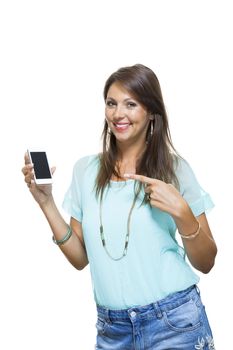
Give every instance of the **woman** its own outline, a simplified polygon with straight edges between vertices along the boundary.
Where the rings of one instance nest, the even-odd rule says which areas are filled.
[[[50,186],[37,186],[33,179],[33,169],[26,154],[23,172],[30,191],[40,206],[52,229],[54,241],[59,247],[74,267],[81,271],[89,262],[94,288],[94,295],[97,306],[97,340],[96,349],[116,350],[151,349],[163,350],[168,349],[214,349],[212,334],[197,286],[199,279],[185,259],[185,254],[194,268],[207,274],[213,266],[217,250],[204,212],[213,206],[211,199],[199,185],[189,164],[179,156],[172,145],[167,118],[159,82],[153,71],[142,65],[137,65],[121,68],[110,76],[104,88],[105,110],[105,121],[103,133],[103,150],[101,154],[82,158],[75,164],[72,181],[64,200],[64,207],[69,213],[71,217],[69,225],[64,221],[55,204]],[[177,230],[182,239],[184,247],[178,246],[175,234]]]

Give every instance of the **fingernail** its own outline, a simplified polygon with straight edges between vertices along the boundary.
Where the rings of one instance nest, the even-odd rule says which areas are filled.
[[[127,173],[122,176],[129,178],[132,177],[130,176],[132,175]]]

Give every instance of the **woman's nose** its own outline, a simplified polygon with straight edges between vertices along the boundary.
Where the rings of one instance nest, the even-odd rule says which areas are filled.
[[[113,114],[114,119],[122,119],[126,116],[126,112],[124,107],[123,106],[119,106],[120,105],[116,106],[116,107]]]

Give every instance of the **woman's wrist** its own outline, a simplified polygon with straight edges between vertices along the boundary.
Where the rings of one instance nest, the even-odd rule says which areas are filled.
[[[173,217],[176,223],[178,231],[182,238],[186,238],[188,239],[195,238],[199,233],[201,228],[199,223],[193,213],[187,202],[185,200],[178,206],[177,210],[176,215]]]
[[[54,199],[52,194],[50,194],[46,199],[39,203],[39,205],[42,210],[43,211],[49,210],[48,209],[53,207],[55,203],[54,204]]]
[[[185,218],[189,215],[191,210],[187,202],[182,198],[179,202],[176,203],[175,209],[173,215],[172,215],[175,221],[177,220],[181,221],[186,219]]]

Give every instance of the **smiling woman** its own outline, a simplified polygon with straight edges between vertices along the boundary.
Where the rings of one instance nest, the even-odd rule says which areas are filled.
[[[213,204],[210,197],[200,186],[189,164],[177,154],[172,144],[166,112],[158,79],[152,70],[142,65],[138,64],[130,67],[124,67],[113,73],[106,82],[104,90],[105,108],[105,122],[103,132],[103,150],[101,154],[84,157],[78,160],[74,167],[72,182],[65,196],[63,206],[70,215],[70,225],[65,222],[55,204],[52,193],[52,185],[40,186],[34,183],[33,168],[26,154],[23,172],[30,191],[39,204],[51,227],[55,242],[75,268],[81,270],[89,263],[94,289],[94,294],[97,310],[97,340],[96,349],[115,350],[130,349],[151,350],[155,349],[166,350],[214,349],[212,333],[197,285],[199,278],[190,265],[207,274],[213,267],[217,250],[205,213]],[[179,246],[176,237],[176,231],[182,237],[183,247]],[[190,264],[185,260],[187,254]]]
[[[100,155],[101,163],[99,174],[97,178],[97,193],[101,192],[108,183],[110,179],[119,181],[123,179],[122,174],[132,172],[158,179],[173,184],[178,188],[178,181],[174,169],[174,158],[173,156],[176,152],[171,140],[167,116],[159,82],[155,74],[148,67],[138,64],[131,67],[124,67],[113,73],[106,82],[104,90],[104,98],[106,103],[105,112],[106,118],[103,133],[103,153]],[[139,184],[139,191],[143,187]]]
[[[124,145],[126,144],[126,140],[128,145],[135,142],[140,143],[142,150],[145,146],[145,142],[144,142],[150,119],[148,113],[146,109],[139,101],[135,100],[121,84],[117,83],[113,83],[109,89],[106,100],[106,106],[105,110],[106,120],[110,129],[116,137],[118,142],[124,141]]]

